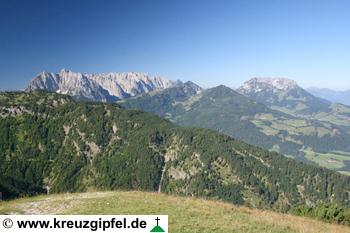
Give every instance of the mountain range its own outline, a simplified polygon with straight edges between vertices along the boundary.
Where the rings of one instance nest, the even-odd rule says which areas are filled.
[[[70,95],[77,99],[107,102],[111,102],[122,99],[149,92],[158,89],[163,89],[172,85],[172,81],[159,77],[151,77],[145,74],[132,72],[126,73],[91,74],[84,74],[77,72],[73,72],[68,70],[62,69],[58,74],[46,72],[41,73],[31,81],[25,91],[31,91],[39,89],[43,89],[54,92]]]
[[[294,98],[288,112],[277,108],[271,108],[268,102],[244,95],[225,86],[220,86],[204,90],[200,89],[190,91],[194,83],[184,83],[159,91],[124,100],[120,103],[127,108],[139,109],[156,114],[184,126],[194,126],[212,129],[261,147],[279,152],[305,162],[313,163],[346,173],[350,171],[350,148],[348,142],[350,138],[349,130],[346,126],[334,124],[330,121],[321,121],[305,114],[293,114],[292,107],[298,105],[298,99]],[[299,99],[309,98],[313,102],[320,101],[319,105],[323,105],[326,101],[314,97],[294,84],[292,88],[307,96]],[[279,93],[275,90],[267,90],[271,93]],[[250,91],[258,87],[250,86]],[[257,88],[261,92],[266,89]],[[290,98],[287,92],[285,98]]]
[[[131,73],[136,75],[123,77],[124,74],[114,74],[114,77],[122,77],[126,79],[113,79],[115,83],[110,84],[107,92],[102,101],[113,102],[117,101],[126,108],[139,109],[156,114],[180,125],[201,127],[215,130],[254,145],[270,150],[278,152],[301,161],[329,168],[343,173],[350,174],[350,110],[348,106],[331,102],[314,96],[299,86],[295,81],[284,78],[254,78],[246,82],[236,91],[222,85],[214,88],[204,89],[192,82],[170,81],[158,77],[156,84],[140,85],[145,80],[156,80],[151,78],[140,79],[149,75],[142,76]],[[94,86],[85,86],[70,79],[87,79],[92,76],[100,78],[89,78],[93,80],[104,80],[105,75],[85,75],[64,70],[58,75],[51,74],[48,76],[63,77],[69,81],[59,83],[70,83],[61,88],[52,88],[47,74],[36,77],[28,86],[27,90],[43,89],[62,93],[61,89],[76,99],[85,99],[98,101],[102,98],[80,94],[94,92]],[[112,86],[123,87],[123,93],[130,93],[123,95],[117,94],[111,90],[117,89]],[[114,94],[112,98],[106,96]],[[125,83],[129,84],[127,89]],[[80,90],[75,92],[70,90]]]
[[[326,99],[334,103],[341,103],[346,105],[350,105],[350,90],[341,91],[337,91],[326,88],[307,88],[306,90],[315,96]]]
[[[127,110],[117,104],[76,101],[66,95],[37,91],[29,92],[8,92],[0,94],[0,184],[0,189],[4,198],[43,193],[76,192],[90,190],[117,189],[155,191],[171,194],[204,197],[257,207],[288,211],[292,208],[300,205],[312,207],[317,204],[333,203],[345,207],[349,207],[350,177],[325,169],[301,163],[277,153],[264,150],[228,136],[211,130],[189,127],[183,128],[157,116],[137,110]],[[267,108],[260,104],[252,102],[256,107]],[[226,95],[219,89],[218,95]],[[205,101],[213,101],[209,95]]]

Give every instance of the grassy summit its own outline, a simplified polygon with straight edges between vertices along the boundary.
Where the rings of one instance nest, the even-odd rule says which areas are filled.
[[[204,233],[227,232],[262,233],[267,232],[271,233],[308,232],[312,233],[333,232],[345,233],[350,231],[349,227],[324,223],[312,219],[271,212],[252,209],[245,207],[241,207],[217,201],[210,201],[202,199],[183,197],[176,197],[162,194],[143,192],[96,192],[39,196],[32,198],[26,198],[5,202],[0,202],[0,213],[3,214],[15,213],[20,214],[165,214],[169,215],[169,228],[171,233]]]

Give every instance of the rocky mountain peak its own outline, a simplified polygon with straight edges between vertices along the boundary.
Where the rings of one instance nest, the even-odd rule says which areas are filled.
[[[157,76],[153,77],[143,73],[129,72],[125,73],[91,74],[85,74],[71,71],[63,68],[58,74],[43,72],[32,80],[26,89],[28,91],[39,89],[47,90],[59,93],[63,93],[78,98],[99,101],[106,101],[118,99],[122,99],[159,89],[164,89],[171,86],[173,82],[162,77]]]
[[[60,74],[62,74],[70,72],[68,69],[63,68],[60,70]]]
[[[203,88],[196,84],[191,81],[188,81],[184,83],[184,86],[192,90],[197,94],[203,90]]]
[[[308,92],[299,86],[297,84],[295,81],[285,78],[253,78],[243,84],[237,91],[246,96],[258,102],[260,102],[276,110],[283,111],[288,114],[293,113],[300,115],[310,115],[315,114],[322,111],[325,112],[329,112],[329,107],[330,103],[327,101],[316,97],[312,95]]]
[[[242,87],[240,89],[245,92],[249,92],[253,91],[255,92],[259,92],[263,90],[272,89],[282,91],[287,91],[298,87],[297,83],[293,80],[285,78],[252,78],[244,83]]]

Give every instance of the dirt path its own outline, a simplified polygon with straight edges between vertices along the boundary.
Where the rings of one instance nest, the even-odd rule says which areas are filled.
[[[57,195],[48,196],[40,200],[36,201],[28,202],[17,204],[13,206],[16,211],[9,214],[18,214],[35,215],[58,214],[63,214],[66,210],[78,205],[83,201],[83,199],[99,198],[111,196],[114,194],[111,192],[92,192],[90,193],[83,193],[76,195],[69,194]]]

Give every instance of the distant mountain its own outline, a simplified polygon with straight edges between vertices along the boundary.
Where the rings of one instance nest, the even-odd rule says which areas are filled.
[[[327,100],[314,96],[299,86],[298,86],[296,82],[285,78],[253,78],[242,85],[237,91],[246,96],[256,101],[263,103],[273,109],[297,116],[305,117],[310,119],[314,119],[342,126],[350,127],[350,107],[340,104],[334,104]]]
[[[179,81],[171,87],[163,90],[152,93],[153,92],[125,100],[121,102],[124,106],[128,108],[141,109],[151,113],[155,113],[159,116],[174,120],[173,117],[177,110],[182,111],[177,105],[182,102],[187,100],[191,97],[196,95],[202,92],[203,88],[190,81],[183,83]]]
[[[186,83],[162,90],[156,93],[145,94],[131,99],[126,99],[122,104],[128,108],[139,109],[159,115],[181,125],[188,126],[195,126],[207,128],[215,130],[245,141],[251,144],[257,145],[266,149],[274,150],[301,160],[317,164],[341,171],[350,171],[350,147],[348,142],[350,141],[350,133],[346,130],[336,125],[319,121],[314,119],[309,119],[290,115],[270,108],[263,104],[248,98],[225,86],[221,86],[199,91],[201,92],[189,91]],[[332,159],[332,151],[339,151],[333,157],[338,159],[336,161]]]
[[[0,93],[0,189],[4,198],[34,194],[49,191],[50,193],[79,192],[89,190],[134,190],[157,191],[177,195],[205,197],[262,208],[269,208],[287,211],[300,205],[312,206],[318,203],[333,203],[349,208],[350,178],[329,170],[297,162],[274,152],[263,150],[211,130],[188,127],[182,128],[168,121],[142,111],[126,110],[117,104],[76,102],[69,96],[38,91],[27,93]],[[240,95],[223,87],[211,90],[203,102],[212,105],[214,100],[226,97],[228,91],[245,101]],[[229,98],[226,106],[239,109],[245,106],[232,105]],[[256,103],[256,107],[265,107]],[[221,113],[217,112],[219,119]]]
[[[118,99],[122,99],[145,93],[159,89],[163,89],[172,85],[172,81],[159,77],[151,77],[145,74],[132,72],[128,73],[89,74],[77,73],[63,69],[58,74],[43,72],[32,80],[26,89],[26,91],[31,91],[40,89],[69,95],[77,99],[105,102],[112,102]]]
[[[350,90],[342,91],[337,91],[325,88],[307,88],[306,90],[315,96],[325,99],[326,99],[334,103],[341,103],[346,105],[350,105]]]
[[[313,114],[320,111],[329,111],[330,102],[326,100],[318,98],[312,95],[303,89],[294,81],[289,79],[283,78],[253,78],[243,84],[237,91],[246,96],[250,98],[260,102],[274,109],[281,110],[285,112],[302,115],[306,115]]]

